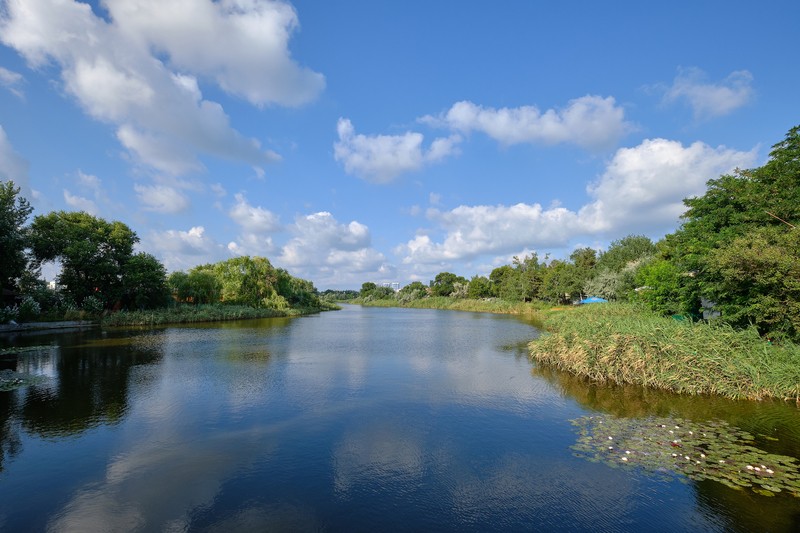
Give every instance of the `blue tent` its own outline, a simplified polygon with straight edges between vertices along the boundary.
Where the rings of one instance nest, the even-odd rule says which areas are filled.
[[[609,301],[605,299],[598,297],[589,297],[577,302],[580,304],[601,303],[606,303]]]

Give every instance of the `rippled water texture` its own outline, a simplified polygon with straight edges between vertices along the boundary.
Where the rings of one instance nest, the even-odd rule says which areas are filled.
[[[573,450],[580,435],[572,421],[591,414],[636,419],[675,417],[699,422],[721,420],[754,436],[756,446],[769,453],[800,457],[800,412],[794,405],[683,398],[631,388],[598,387],[529,363],[524,344],[539,333],[533,326],[515,317],[427,310],[347,308],[342,311],[294,319],[275,319],[149,330],[33,335],[0,340],[0,347],[40,347],[3,358],[3,368],[43,377],[32,385],[0,393],[0,530],[17,531],[309,531],[515,531],[800,531],[800,499],[782,492],[770,498],[707,480],[698,481],[588,460]]]

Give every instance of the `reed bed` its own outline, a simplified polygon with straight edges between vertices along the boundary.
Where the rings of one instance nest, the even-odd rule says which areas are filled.
[[[545,313],[542,325],[548,332],[529,344],[531,359],[601,383],[634,384],[688,394],[716,394],[735,399],[782,398],[800,402],[800,347],[790,343],[775,345],[760,337],[754,329],[737,331],[727,326],[676,320],[659,316],[634,306],[621,304],[595,304]]]
[[[147,326],[169,324],[209,322],[263,318],[295,316],[329,310],[340,309],[336,305],[323,302],[320,308],[289,308],[285,309],[255,308],[247,306],[215,304],[203,305],[179,305],[167,308],[145,311],[120,311],[104,316],[101,321],[102,326]]]
[[[403,301],[392,299],[368,301],[355,300],[352,302],[366,306],[381,307],[395,307],[452,310],[501,314],[527,315],[536,317],[546,306],[537,304],[518,302],[511,302],[495,298],[485,299],[471,299],[444,297],[425,297],[425,298]]]

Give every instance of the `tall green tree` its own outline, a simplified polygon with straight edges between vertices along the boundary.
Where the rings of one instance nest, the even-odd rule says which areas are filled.
[[[124,264],[122,274],[123,298],[123,305],[130,309],[153,309],[166,306],[169,302],[169,290],[167,286],[166,270],[159,260],[150,254],[144,253],[139,253],[134,255]]]
[[[0,182],[0,251],[0,289],[12,288],[25,271],[27,266],[27,259],[25,254],[26,240],[24,225],[33,210],[26,199],[20,196],[20,188],[15,186],[11,181]]]
[[[637,261],[655,254],[657,250],[655,244],[648,237],[641,235],[630,235],[618,240],[616,240],[611,243],[607,251],[601,254],[596,263],[597,270],[607,269],[613,272],[620,272],[630,263]]]
[[[61,211],[35,217],[29,231],[29,241],[33,255],[38,265],[45,261],[59,260],[63,269],[57,280],[78,305],[88,296],[96,296],[107,308],[112,306],[123,297],[122,279],[124,266],[132,256],[134,244],[139,240],[135,232],[122,222],[117,221],[109,222],[84,212],[68,212]]]
[[[467,286],[468,282],[465,278],[449,272],[442,272],[437,274],[431,285],[431,291],[434,296],[449,296],[455,291],[455,283],[461,283]]]
[[[687,209],[681,229],[666,237],[661,251],[664,257],[673,262],[683,275],[681,279],[681,300],[684,312],[696,312],[700,305],[700,298],[704,297],[718,304],[718,308],[724,309],[722,319],[741,326],[745,320],[756,321],[764,332],[777,326],[777,319],[767,318],[782,313],[777,308],[785,299],[777,285],[761,285],[758,296],[745,287],[754,280],[749,276],[727,278],[726,273],[735,272],[732,260],[749,258],[748,250],[760,248],[772,258],[772,269],[786,263],[774,256],[779,250],[774,244],[778,238],[769,233],[762,234],[757,232],[771,228],[779,234],[800,226],[800,125],[790,129],[783,140],[773,146],[767,163],[761,167],[733,172],[708,181],[706,194],[684,200]],[[757,311],[747,303],[759,300],[762,311]],[[788,254],[792,247],[787,243],[783,253]],[[759,243],[754,240],[754,235],[765,240]],[[798,260],[796,255],[786,260]],[[775,276],[784,277],[775,271]]]

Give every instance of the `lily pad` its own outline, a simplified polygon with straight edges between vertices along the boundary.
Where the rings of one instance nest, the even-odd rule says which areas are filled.
[[[615,467],[634,468],[649,474],[668,475],[676,479],[713,480],[733,488],[748,489],[765,496],[785,491],[800,498],[800,469],[796,458],[768,453],[755,447],[753,436],[722,421],[712,421],[701,423],[675,418],[655,418],[633,419],[596,415],[579,418],[571,422],[578,428],[578,438],[573,448],[578,456]]]

